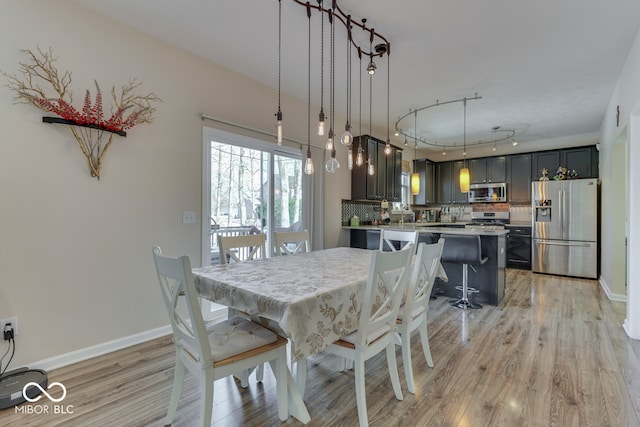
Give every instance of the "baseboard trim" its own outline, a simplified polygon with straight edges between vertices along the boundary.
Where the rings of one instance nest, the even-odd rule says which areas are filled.
[[[611,292],[609,287],[602,276],[600,276],[599,281],[601,287],[605,293],[608,299],[612,301],[625,302],[627,302],[627,295],[615,294]]]
[[[59,368],[95,357],[158,338],[172,333],[170,324],[161,327],[96,345],[38,361],[29,364],[30,368],[42,369],[47,371]]]

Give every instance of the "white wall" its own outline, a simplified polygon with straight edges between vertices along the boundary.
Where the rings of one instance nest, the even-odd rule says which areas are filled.
[[[602,230],[601,234],[602,272],[601,280],[608,289],[619,289],[620,283],[614,283],[614,246],[621,243],[613,240],[614,232],[614,210],[624,208],[615,203],[615,191],[611,183],[613,163],[613,145],[623,139],[627,139],[628,149],[629,174],[628,191],[628,206],[627,218],[629,222],[628,248],[629,269],[627,296],[627,319],[625,323],[625,329],[632,338],[640,339],[640,310],[637,306],[640,302],[640,266],[637,262],[640,256],[640,170],[632,165],[640,164],[640,94],[640,35],[639,32],[632,47],[606,111],[601,129],[600,170],[602,185]],[[618,105],[620,109],[620,123],[615,123]]]
[[[29,105],[12,105],[13,93],[4,86],[5,80],[0,75],[0,318],[18,316],[19,328],[13,368],[168,325],[168,320],[158,291],[151,253],[151,245],[160,244],[166,253],[190,255],[194,266],[200,262],[201,165],[202,113],[265,130],[272,129],[277,96],[275,91],[157,40],[131,30],[66,1],[0,1],[0,7],[0,70],[14,74],[25,57],[19,49],[54,48],[60,71],[71,70],[76,107],[80,108],[86,88],[93,89],[93,78],[100,82],[103,94],[135,77],[144,82],[138,93],[155,92],[164,102],[159,104],[154,123],[133,127],[125,138],[118,137],[106,157],[100,181],[90,177],[84,158],[67,126],[42,123],[43,112]],[[286,113],[287,136],[300,140],[306,140],[306,103],[283,95],[283,109]],[[182,210],[198,212],[196,224],[182,225]],[[338,189],[329,189],[329,197],[337,197]]]

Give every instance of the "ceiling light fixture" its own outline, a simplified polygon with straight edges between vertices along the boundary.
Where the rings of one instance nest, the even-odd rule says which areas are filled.
[[[306,159],[304,169],[305,174],[310,175],[314,173],[314,167],[311,155],[310,143],[311,135],[311,19],[311,12],[310,8],[307,8],[308,22],[308,97],[307,132],[307,148]]]
[[[389,107],[390,101],[390,61],[388,57],[387,62],[387,130],[386,141],[384,151],[385,155],[389,155],[392,151],[390,141],[389,131],[390,123]],[[378,49],[378,46],[375,47]]]
[[[349,168],[353,167],[354,153],[352,127],[352,64],[352,47],[357,48],[360,61],[360,73],[363,73],[362,55],[368,56],[370,65],[376,56],[382,57],[389,54],[390,45],[387,39],[366,25],[366,18],[355,22],[350,15],[341,10],[337,0],[326,1],[322,0],[309,1],[292,0],[292,2],[305,7],[309,18],[314,8],[322,14],[320,26],[320,48],[321,52],[320,65],[320,111],[318,117],[318,135],[328,134],[325,147],[331,154],[329,160],[325,166],[335,172],[340,164],[336,158],[336,145],[335,138],[340,138],[341,142],[348,147],[347,158]],[[337,27],[341,22],[347,33],[347,59],[346,63],[347,73],[347,117],[344,134],[336,132],[335,98],[336,90],[336,48],[335,43]],[[330,95],[330,111],[324,112],[324,22],[325,18],[324,13],[328,17],[331,30]],[[282,0],[278,0],[279,4],[278,27],[278,90],[277,135],[278,145],[282,139],[281,83],[282,64],[281,60],[282,44]],[[358,146],[358,153],[355,160],[356,165],[363,165],[366,160],[364,146],[364,141],[360,138]],[[362,30],[361,37],[356,37],[353,30]],[[369,42],[369,52],[366,48],[367,37]],[[362,76],[360,76],[360,86],[362,86]],[[308,141],[308,149],[311,141]],[[330,122],[328,126],[326,120]]]
[[[371,136],[372,130],[372,76],[373,75],[369,74],[370,85],[369,102],[369,136]],[[375,174],[375,168],[373,162],[373,153],[369,151],[368,161],[367,159],[368,167],[367,172],[370,176]]]
[[[358,146],[356,158],[356,166],[361,167],[364,163],[364,155],[362,145],[362,53],[360,48],[358,48],[359,64],[359,127],[359,132],[360,136],[358,140]]]
[[[320,82],[321,88],[320,92],[321,102],[321,107],[319,115],[318,127],[317,132],[318,136],[324,136],[325,132],[325,115],[323,110],[324,80],[324,19],[324,13],[321,13],[321,47],[320,49],[321,53]],[[323,0],[318,0],[319,7],[322,8],[322,4]]]
[[[335,0],[330,14],[331,34],[331,43],[330,50],[331,54],[330,77],[330,118],[329,139],[332,148],[330,157],[325,166],[326,171],[330,173],[335,173],[339,169],[340,164],[336,158],[336,150],[335,145],[333,142],[335,118]],[[327,144],[328,147],[329,142]]]
[[[353,140],[353,136],[351,132],[351,126],[350,122],[351,118],[351,50],[351,16],[349,15],[347,19],[347,49],[346,47],[347,56],[346,60],[347,66],[346,101],[347,99],[347,117],[345,126],[345,130],[342,135],[340,140],[342,144],[349,147],[349,151],[352,152],[351,147]],[[349,165],[349,169],[351,170],[353,166],[352,161]]]
[[[411,193],[413,195],[418,195],[420,192],[420,176],[418,172],[414,169],[414,171],[411,177],[410,183]],[[417,159],[417,110],[415,113],[414,136],[415,134],[414,143],[414,160]],[[415,161],[414,164],[415,166]]]
[[[283,115],[281,109],[281,46],[282,12],[282,7],[281,0],[278,0],[279,9],[278,14],[278,110],[276,114],[276,123],[277,145],[282,145],[283,135],[282,127],[282,123]]]
[[[463,101],[464,108],[463,132],[463,167],[460,171],[460,175],[459,179],[460,185],[460,191],[463,193],[468,193],[470,188],[470,181],[469,170],[466,166],[466,113],[467,101],[466,97]]]

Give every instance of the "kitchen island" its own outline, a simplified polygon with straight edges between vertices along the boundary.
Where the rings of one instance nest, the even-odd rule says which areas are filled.
[[[369,249],[379,249],[380,229],[419,231],[419,242],[434,243],[441,237],[445,239],[445,245],[447,245],[446,235],[479,235],[481,241],[482,255],[489,259],[484,265],[475,267],[476,271],[469,269],[469,285],[478,289],[479,293],[470,295],[474,301],[483,304],[498,305],[504,297],[506,276],[506,236],[509,231],[505,229],[475,229],[464,228],[464,224],[456,223],[407,223],[379,226],[360,226],[354,227],[344,226],[343,229],[351,231],[351,246]],[[462,264],[441,262],[449,279],[447,283],[437,278],[434,287],[434,293],[453,298],[460,298],[460,291],[454,288],[462,284]]]

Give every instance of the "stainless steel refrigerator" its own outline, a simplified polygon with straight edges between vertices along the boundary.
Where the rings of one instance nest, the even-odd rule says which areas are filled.
[[[532,270],[536,272],[590,278],[597,278],[598,270],[598,179],[577,179],[576,180],[538,181],[532,183]]]

